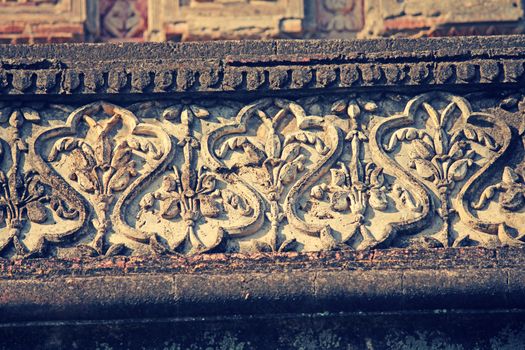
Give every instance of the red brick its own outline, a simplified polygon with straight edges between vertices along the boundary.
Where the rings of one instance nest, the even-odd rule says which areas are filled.
[[[385,30],[393,30],[416,29],[429,28],[441,23],[445,22],[445,18],[436,17],[432,18],[424,17],[419,17],[406,16],[397,18],[385,20],[383,24]]]
[[[0,33],[13,34],[18,34],[23,33],[23,32],[25,28],[25,23],[13,22],[10,22],[6,23],[0,24]]]
[[[34,24],[32,27],[32,33],[43,33],[47,34],[56,33],[83,33],[83,25],[79,24],[65,24],[59,23],[61,24]]]

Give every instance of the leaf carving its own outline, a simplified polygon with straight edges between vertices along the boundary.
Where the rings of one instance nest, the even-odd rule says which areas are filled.
[[[178,195],[175,195],[175,196],[167,199],[160,202],[160,211],[162,218],[170,220],[175,218],[179,216],[180,212],[180,199]]]
[[[265,152],[268,158],[279,158],[281,153],[281,142],[278,136],[272,131],[268,135],[266,139],[265,148]]]
[[[468,167],[472,165],[472,160],[470,159],[462,159],[453,163],[450,167],[448,173],[448,179],[451,181],[455,181],[457,182],[463,180],[466,176],[468,171]]]
[[[423,159],[414,159],[413,161],[413,165],[416,170],[417,173],[423,178],[429,180],[433,179],[437,174],[437,171],[434,166],[430,161]]]
[[[406,141],[411,141],[417,139],[424,139],[425,137],[429,137],[428,133],[424,130],[420,130],[412,127],[400,129],[394,132],[390,138],[387,146],[385,146],[385,150],[389,152],[394,150],[397,145],[401,142]]]

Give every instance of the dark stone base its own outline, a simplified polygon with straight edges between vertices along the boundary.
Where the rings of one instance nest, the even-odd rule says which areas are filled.
[[[501,311],[482,313],[437,310],[433,312],[395,314],[381,313],[375,314],[276,316],[257,318],[191,319],[143,320],[102,322],[14,324],[0,326],[0,349],[175,349],[233,349],[237,350],[260,349],[457,349],[520,349],[525,341],[525,313],[517,311]]]

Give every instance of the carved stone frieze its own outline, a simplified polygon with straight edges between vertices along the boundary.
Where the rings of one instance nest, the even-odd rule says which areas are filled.
[[[62,257],[161,254],[189,255],[209,252],[308,251],[424,246],[437,247],[523,245],[525,205],[523,96],[509,93],[464,94],[437,91],[420,94],[360,93],[315,94],[293,99],[273,97],[249,100],[203,98],[195,99],[158,99],[119,106],[105,101],[72,105],[14,102],[3,102],[0,109],[1,164],[0,169],[0,253],[6,257]]]

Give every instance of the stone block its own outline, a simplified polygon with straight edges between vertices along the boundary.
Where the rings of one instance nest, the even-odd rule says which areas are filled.
[[[302,0],[268,0],[254,1],[250,0],[228,1],[221,0],[211,1],[200,1],[192,0],[185,2],[170,0],[164,2],[163,6],[156,5],[160,11],[151,12],[152,18],[150,28],[150,35],[157,33],[157,40],[168,38],[179,40],[234,39],[259,39],[283,37],[287,35],[299,35],[303,32],[302,23],[304,13]]]
[[[449,0],[444,1],[390,0],[381,0],[376,6],[380,8],[381,19],[379,23],[384,22],[381,31],[384,35],[394,34],[419,35],[478,35],[503,33],[510,30],[509,23],[515,22],[512,28],[517,29],[519,20],[523,19],[524,11],[522,2],[513,0],[469,0],[457,5],[455,1]]]

